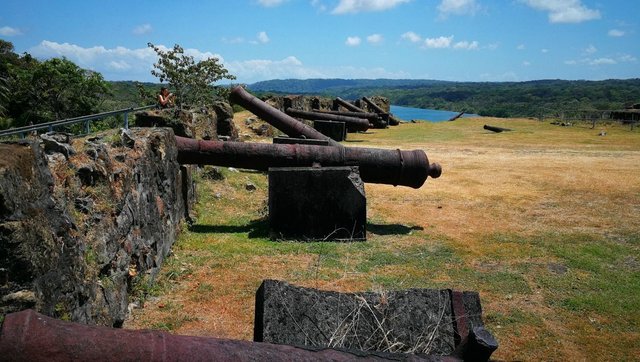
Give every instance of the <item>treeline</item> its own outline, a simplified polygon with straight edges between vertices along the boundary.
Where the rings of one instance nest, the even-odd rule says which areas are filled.
[[[546,80],[523,82],[453,82],[426,80],[278,80],[256,83],[249,86],[251,90],[260,92],[289,93],[312,93],[352,99],[364,96],[381,95],[389,98],[392,104],[404,106],[455,111],[464,111],[485,116],[506,117],[536,117],[566,111],[585,110],[606,110],[621,109],[628,105],[640,102],[640,79],[591,81]],[[293,91],[287,91],[289,85]]]

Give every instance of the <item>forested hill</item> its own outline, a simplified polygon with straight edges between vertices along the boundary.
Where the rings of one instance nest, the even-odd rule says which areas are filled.
[[[352,99],[376,94],[388,97],[392,104],[406,106],[457,111],[461,110],[482,115],[504,117],[534,117],[555,112],[579,110],[604,110],[619,109],[629,104],[640,103],[640,79],[592,81],[544,80],[524,82],[455,82],[428,80],[398,80],[380,79],[374,80],[310,79],[308,80],[275,80],[260,82],[249,85],[250,89],[255,92],[296,93],[311,93]]]

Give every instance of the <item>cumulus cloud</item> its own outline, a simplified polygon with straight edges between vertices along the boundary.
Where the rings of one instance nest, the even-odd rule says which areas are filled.
[[[624,54],[620,56],[619,55],[618,60],[621,62],[636,62],[637,60],[637,58],[631,55],[628,54]]]
[[[532,64],[528,61],[523,61],[522,65],[526,67],[530,66]]]
[[[541,48],[541,53],[545,54],[549,52],[549,49],[543,48],[542,50]]]
[[[384,39],[382,35],[378,34],[374,34],[367,36],[367,42],[369,42],[371,44],[378,44],[382,43]]]
[[[591,44],[583,51],[587,54],[593,54],[597,52],[597,48],[593,45]]]
[[[460,42],[456,42],[453,46],[454,49],[473,50],[477,50],[479,47],[479,43],[476,41],[468,42],[470,41],[462,41]]]
[[[86,47],[68,43],[59,43],[45,40],[36,46],[31,48],[28,52],[37,58],[46,59],[56,57],[66,57],[83,68],[94,70],[104,74],[106,79],[115,80],[155,80],[149,73],[157,59],[157,55],[153,50],[147,47],[143,48],[131,49],[123,47],[107,48],[102,46]],[[193,57],[197,62],[213,57],[218,58],[220,62],[225,63],[220,55],[209,52],[204,52],[197,49],[187,48],[184,53]],[[158,45],[160,49],[166,51],[170,49],[163,45]]]
[[[525,45],[524,44],[520,44],[515,48],[518,50],[522,50],[526,49]]]
[[[132,33],[135,35],[142,35],[151,33],[153,29],[151,25],[149,24],[143,24],[136,27],[132,30]]]
[[[18,28],[8,27],[10,26],[5,26],[0,28],[0,35],[3,36],[14,36],[21,35],[22,33]]]
[[[615,60],[611,58],[599,58],[597,59],[589,60],[588,63],[590,65],[598,66],[599,65],[612,65],[617,64],[616,60]]]
[[[287,1],[288,0],[257,0],[258,4],[265,7],[273,7],[278,6]]]
[[[259,42],[264,44],[269,42],[270,40],[270,39],[265,31],[262,31],[258,33],[257,38]]]
[[[417,34],[411,31],[409,31],[401,35],[401,38],[409,41],[413,43],[418,43],[422,41],[422,38]]]
[[[480,5],[474,0],[442,0],[438,7],[437,7],[442,17],[445,17],[449,15],[473,15],[480,10]]]
[[[340,15],[344,14],[365,12],[382,11],[390,9],[402,4],[411,1],[409,0],[339,0],[338,5],[332,10],[332,14]]]
[[[625,32],[621,30],[617,29],[612,29],[608,31],[608,35],[612,37],[621,37],[625,35]]]
[[[453,35],[451,36],[447,36],[449,37],[442,36],[435,38],[426,38],[424,41],[424,47],[429,48],[448,48],[450,47],[454,37]]]
[[[348,46],[357,46],[361,44],[361,38],[356,36],[352,36],[354,37],[347,37],[345,44]]]
[[[534,9],[547,12],[550,23],[578,23],[591,20],[600,19],[601,15],[599,11],[588,8],[582,4],[581,0],[519,0],[523,3]]]

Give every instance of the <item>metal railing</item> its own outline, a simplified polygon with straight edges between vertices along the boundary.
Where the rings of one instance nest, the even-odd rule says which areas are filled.
[[[156,104],[134,108],[133,107],[112,111],[89,115],[71,118],[49,122],[13,128],[5,130],[0,130],[0,137],[10,136],[18,134],[21,138],[25,138],[25,134],[42,129],[48,129],[49,132],[53,131],[54,127],[79,123],[84,122],[84,128],[86,134],[90,133],[90,121],[105,118],[111,116],[115,116],[120,114],[124,114],[124,128],[128,130],[129,126],[128,114],[130,113],[155,108]]]

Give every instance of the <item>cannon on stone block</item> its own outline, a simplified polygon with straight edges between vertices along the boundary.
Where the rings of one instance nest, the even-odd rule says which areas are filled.
[[[344,100],[338,97],[334,100],[334,107],[337,111],[340,105],[341,106],[349,111],[359,113],[369,113],[364,110]],[[389,122],[389,114],[382,112],[376,112],[379,118],[372,122],[376,128],[386,128]]]
[[[293,138],[307,138],[325,140],[332,146],[337,146],[341,147],[340,143],[323,134],[311,127],[286,114],[275,108],[270,106],[261,100],[247,92],[243,87],[237,85],[230,93],[229,98],[231,102],[238,104],[242,106],[284,133]]]
[[[382,114],[387,114],[382,109],[371,100],[367,97],[363,97],[362,100],[366,103],[368,107],[372,109],[377,113]],[[399,124],[401,122],[400,121],[391,115],[389,113],[389,124],[394,126]]]
[[[440,176],[442,171],[440,165],[436,163],[430,164],[425,152],[421,150],[398,150],[351,147],[337,147],[295,144],[270,144],[197,140],[181,137],[176,137],[178,152],[178,162],[185,164],[205,164],[221,166],[227,166],[265,171],[275,167],[310,167],[319,165],[323,167],[338,166],[358,166],[361,177],[364,182],[407,186],[420,189],[428,177],[436,178]]]

